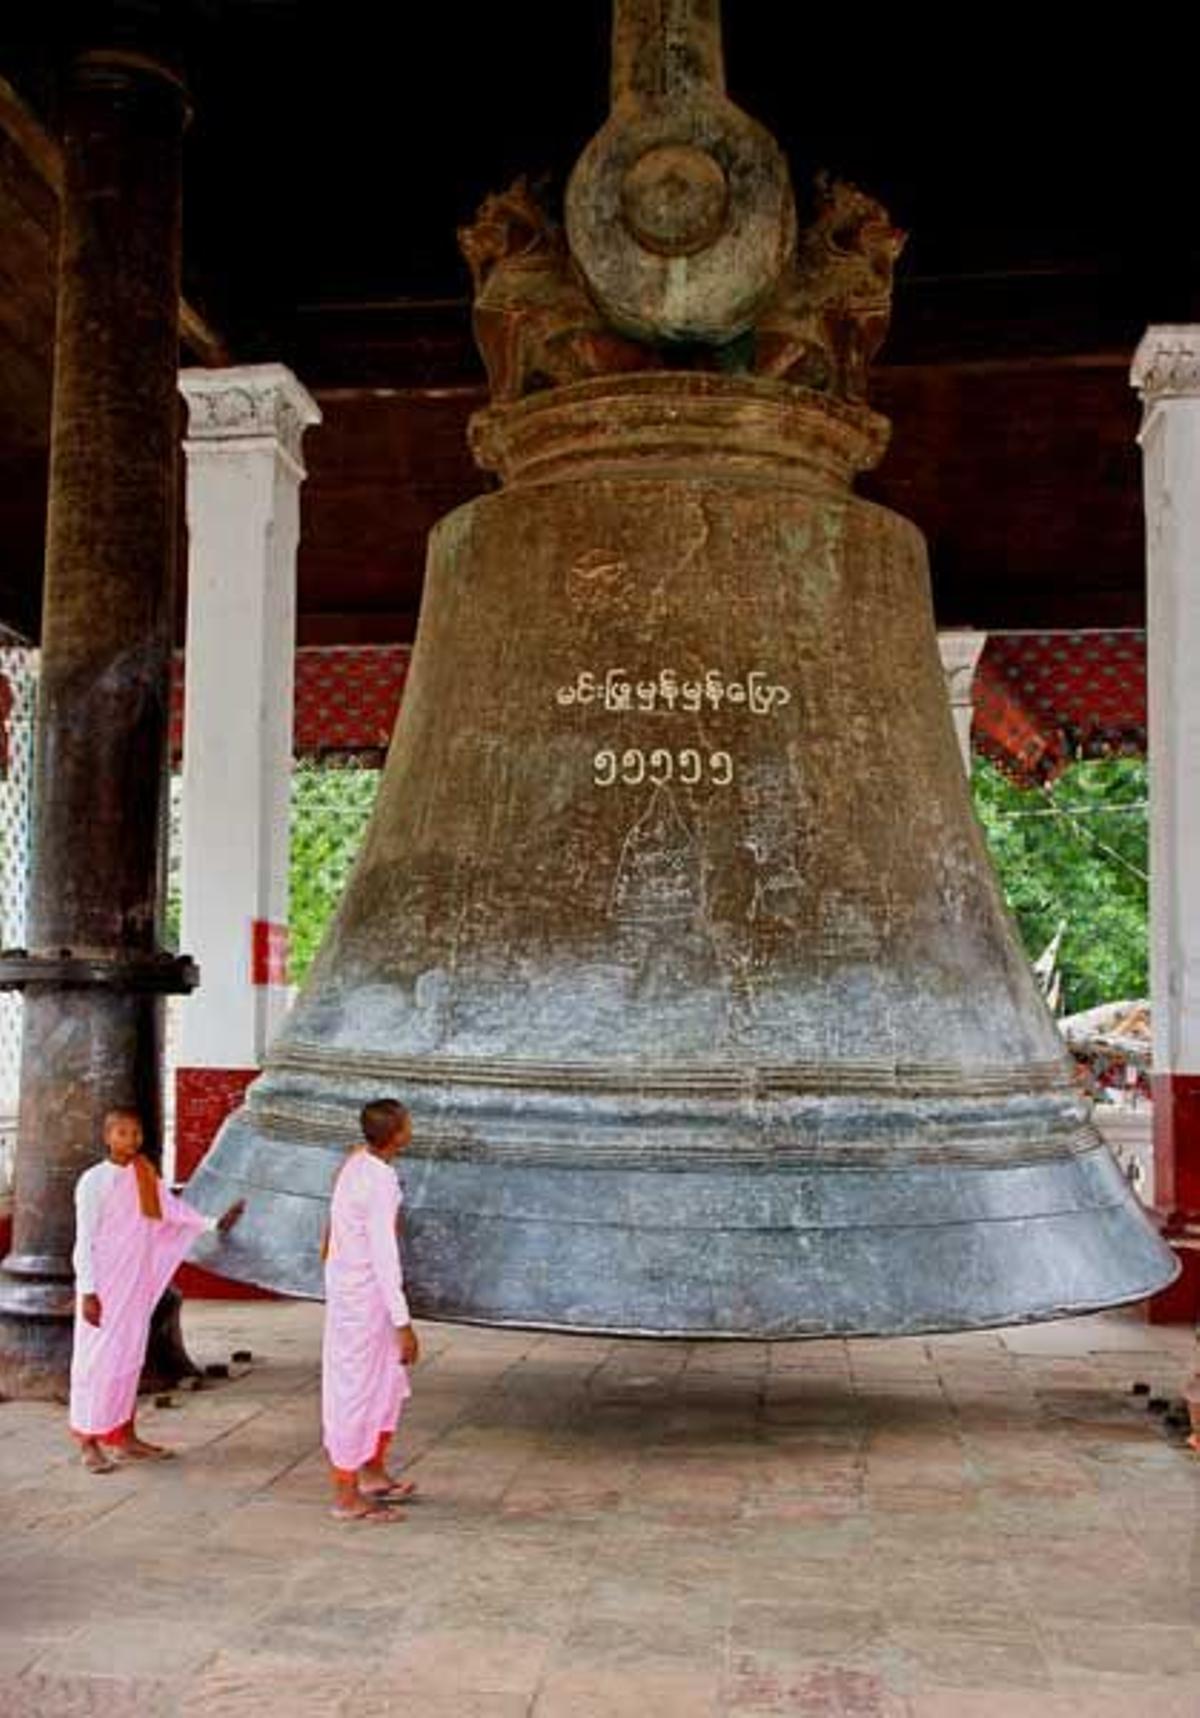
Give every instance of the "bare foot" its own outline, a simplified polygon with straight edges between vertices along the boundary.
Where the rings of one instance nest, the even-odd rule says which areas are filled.
[[[97,1443],[84,1443],[81,1448],[81,1462],[84,1468],[91,1473],[101,1474],[114,1472],[116,1464],[112,1462]]]
[[[375,1522],[397,1522],[402,1518],[383,1505],[364,1496],[353,1502],[338,1502],[331,1506],[330,1514],[333,1519],[339,1521],[361,1520]]]
[[[148,1442],[133,1434],[113,1450],[118,1459],[141,1461],[161,1461],[174,1459],[175,1452],[165,1447]]]

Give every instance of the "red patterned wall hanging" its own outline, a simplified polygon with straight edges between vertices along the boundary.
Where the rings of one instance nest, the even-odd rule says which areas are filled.
[[[1074,758],[1146,752],[1146,698],[1145,633],[1133,630],[990,634],[977,671],[974,692],[974,744],[1019,781],[1050,781]]]
[[[354,755],[368,762],[382,762],[395,723],[408,673],[411,650],[408,645],[305,647],[295,653],[294,748],[297,757]],[[182,656],[177,654],[172,686],[171,735],[173,762],[180,762],[183,747],[184,667]]]

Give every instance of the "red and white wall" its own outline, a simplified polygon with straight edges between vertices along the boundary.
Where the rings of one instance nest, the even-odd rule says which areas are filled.
[[[1147,545],[1147,669],[1150,776],[1150,952],[1153,1059],[1155,1198],[1167,1235],[1184,1265],[1181,1280],[1155,1303],[1154,1313],[1165,1318],[1200,1318],[1200,326],[1151,328],[1141,343],[1133,366],[1133,381],[1145,402],[1142,427]]]
[[[190,414],[187,441],[188,600],[181,843],[182,945],[200,965],[201,985],[180,1013],[173,1176],[184,1180],[196,1165],[226,1114],[240,1102],[287,1007],[287,903],[299,503],[304,429],[320,421],[319,409],[291,373],[279,364],[184,372],[180,383]]]

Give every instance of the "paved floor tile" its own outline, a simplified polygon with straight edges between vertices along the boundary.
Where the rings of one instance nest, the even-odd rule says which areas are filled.
[[[613,1341],[431,1326],[399,1445],[420,1497],[385,1529],[331,1522],[318,1416],[319,1308],[281,1303],[202,1303],[187,1308],[190,1345],[205,1360],[247,1346],[256,1357],[246,1374],[144,1411],[145,1429],[179,1448],[177,1463],[95,1479],[74,1465],[58,1409],[26,1403],[0,1405],[0,1715],[12,1718],[654,1718],[742,1718],[771,1713],[823,1718],[1191,1718],[1200,1710],[1200,1466],[1130,1391],[1135,1380],[1175,1395],[1192,1365],[1190,1339],[1118,1314],[1051,1327],[892,1342],[737,1345]]]
[[[178,1702],[175,1688],[169,1683],[140,1679],[97,1677],[80,1677],[35,1671],[26,1676],[0,1684],[0,1710],[6,1718],[175,1718]]]
[[[708,1673],[654,1663],[631,1670],[570,1666],[553,1670],[547,1676],[533,1706],[533,1718],[715,1718],[721,1711],[716,1676]]]

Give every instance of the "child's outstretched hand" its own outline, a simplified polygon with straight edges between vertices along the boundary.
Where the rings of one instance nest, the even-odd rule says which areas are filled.
[[[397,1328],[400,1363],[407,1367],[415,1365],[419,1359],[420,1352],[418,1340],[412,1324]]]
[[[82,1316],[87,1323],[95,1327],[100,1327],[102,1310],[99,1296],[93,1292],[82,1296]]]
[[[246,1207],[245,1199],[239,1199],[224,1212],[217,1222],[217,1229],[220,1234],[227,1235],[240,1219]]]

